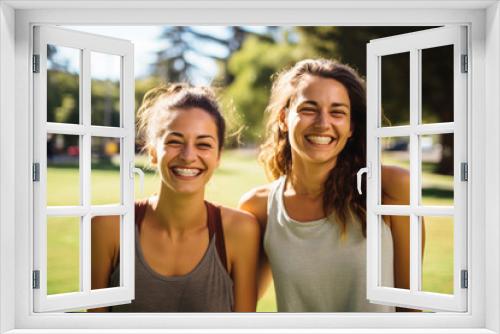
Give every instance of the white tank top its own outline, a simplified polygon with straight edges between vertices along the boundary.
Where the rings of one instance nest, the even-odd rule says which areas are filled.
[[[358,221],[351,221],[347,224],[345,236],[341,239],[340,227],[331,217],[305,222],[299,222],[289,217],[284,206],[283,197],[286,177],[282,176],[272,183],[268,199],[268,219],[264,239],[264,248],[271,265],[276,293],[278,312],[395,312],[395,307],[369,303],[366,297],[366,239],[363,235],[361,225]],[[391,231],[387,225],[383,224],[382,234],[383,241],[382,258],[391,264],[382,266],[382,286],[394,287],[393,262],[393,248]]]

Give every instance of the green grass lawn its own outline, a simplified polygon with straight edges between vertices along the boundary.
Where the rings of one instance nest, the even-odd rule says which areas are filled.
[[[79,230],[78,217],[69,219],[51,219],[48,223],[48,290],[50,294],[75,291],[79,290]],[[251,151],[227,151],[223,154],[221,163],[207,187],[206,199],[220,204],[235,207],[241,195],[253,187],[266,183],[263,170],[256,160],[255,154]],[[423,261],[423,291],[451,293],[453,289],[453,223],[450,219],[439,217],[426,217],[426,243]],[[74,188],[79,176],[76,168],[48,167],[48,205],[74,205],[79,203],[79,190]],[[92,177],[92,204],[106,204],[115,203],[119,197],[117,190],[117,170],[95,168]],[[142,198],[156,193],[160,180],[154,171],[148,171],[145,176],[144,193],[139,192],[138,182],[136,181],[136,198]],[[257,311],[262,312],[275,312],[276,308],[274,290],[272,286],[259,302]],[[448,185],[452,177],[432,174],[424,171],[424,177],[430,187],[444,188]],[[448,205],[452,203],[452,199],[427,196],[424,199]],[[146,162],[145,157],[137,157],[136,165],[143,166]]]

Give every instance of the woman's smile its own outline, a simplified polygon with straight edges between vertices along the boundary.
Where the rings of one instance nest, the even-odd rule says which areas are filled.
[[[203,171],[203,169],[190,167],[171,167],[170,169],[174,175],[175,176],[179,178],[188,180],[193,179],[199,176]]]
[[[306,135],[305,138],[308,143],[315,145],[324,146],[328,146],[336,141],[336,138],[332,136],[320,135]]]

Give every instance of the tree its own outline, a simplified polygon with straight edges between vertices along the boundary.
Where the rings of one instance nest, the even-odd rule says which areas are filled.
[[[269,29],[263,33],[258,33],[239,26],[234,26],[226,27],[223,32],[216,33],[205,31],[196,27],[182,26],[168,27],[163,31],[161,38],[167,40],[170,45],[166,48],[158,53],[158,58],[155,71],[159,77],[164,78],[169,82],[182,81],[196,82],[196,76],[204,76],[207,80],[211,75],[197,65],[195,58],[200,57],[213,60],[218,64],[220,70],[216,79],[218,85],[225,86],[231,83],[234,78],[227,70],[228,60],[233,53],[239,50],[248,36],[254,36],[260,39],[270,41],[273,39],[267,34],[273,29]]]
[[[235,79],[225,90],[224,95],[226,100],[232,100],[234,105],[234,112],[239,116],[240,124],[243,128],[241,139],[247,144],[255,144],[260,141],[265,129],[265,109],[269,99],[269,95],[271,88],[271,76],[279,70],[294,63],[305,55],[302,50],[288,42],[277,43],[265,41],[252,36],[245,41],[242,48],[231,56],[228,66],[228,71]]]

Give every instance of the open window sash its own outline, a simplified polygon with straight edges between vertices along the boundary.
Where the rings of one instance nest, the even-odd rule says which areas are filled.
[[[34,242],[33,257],[33,304],[35,312],[77,310],[128,303],[134,298],[134,191],[133,169],[135,136],[134,113],[134,91],[133,44],[128,41],[53,27],[37,26],[34,30],[33,62],[34,90],[34,158],[34,192],[34,208],[33,231]],[[48,237],[48,219],[71,217],[77,222],[78,253],[79,261],[78,269],[79,283],[74,291],[62,293],[49,293],[47,281],[47,264],[48,248],[52,242]],[[48,88],[48,73],[50,49],[55,47],[68,48],[77,52],[79,60],[75,67],[79,73],[79,97],[77,105],[79,122],[75,124],[47,120],[47,104],[51,93]],[[120,217],[120,252],[119,256],[120,284],[116,287],[92,290],[91,281],[91,220],[93,216],[114,215]],[[78,189],[80,202],[75,205],[49,205],[47,190],[48,136],[73,136],[76,140],[78,148],[74,149],[79,173]],[[114,126],[94,125],[91,119],[92,112],[91,93],[91,65],[92,53],[119,58],[119,104],[120,122]],[[92,147],[94,138],[105,141],[113,141],[119,149],[119,153],[114,155],[120,170],[119,175],[120,199],[118,204],[96,205],[92,203],[91,183],[92,163]]]
[[[367,46],[367,232],[367,297],[371,302],[415,309],[442,311],[467,311],[467,292],[465,278],[467,271],[467,182],[461,176],[463,163],[467,163],[466,122],[467,108],[467,64],[466,27],[449,26],[373,40]],[[449,294],[427,292],[422,290],[422,233],[420,218],[426,216],[446,216],[453,217],[453,292]],[[425,124],[421,121],[422,107],[422,50],[449,45],[453,46],[453,122]],[[454,202],[452,206],[438,206],[422,205],[420,200],[421,188],[421,175],[420,166],[422,158],[420,152],[421,146],[420,135],[439,135],[452,133],[454,138],[453,184]],[[382,284],[382,246],[381,235],[384,222],[381,217],[394,215],[410,216],[410,289],[393,288]],[[382,126],[382,57],[401,53],[409,53],[410,92],[409,125],[395,126]],[[409,205],[382,205],[381,190],[381,138],[404,136],[409,138],[409,149],[410,199]]]

